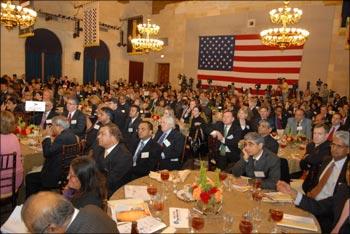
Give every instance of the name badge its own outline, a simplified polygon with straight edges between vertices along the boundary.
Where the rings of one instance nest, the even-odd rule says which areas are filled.
[[[260,178],[265,178],[265,176],[264,171],[254,171],[254,173],[255,177]]]
[[[163,142],[163,144],[167,147],[169,147],[171,144],[166,138]]]
[[[46,124],[52,124],[52,119],[47,119],[46,122]]]
[[[76,124],[77,122],[77,120],[71,120],[71,124]]]
[[[121,110],[122,113],[126,113],[125,112],[124,108],[123,110]]]
[[[141,156],[142,159],[149,158],[149,152],[143,152],[142,151]]]
[[[232,134],[228,136],[227,139],[231,140],[232,138],[233,140],[233,135]]]
[[[94,129],[99,130],[100,126],[96,124],[94,125]]]
[[[128,128],[128,132],[130,133],[133,132],[133,128]]]
[[[303,129],[302,126],[298,126],[297,129],[297,131],[301,131]]]

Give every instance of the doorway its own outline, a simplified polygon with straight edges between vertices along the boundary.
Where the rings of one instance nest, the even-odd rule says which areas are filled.
[[[160,84],[167,84],[169,83],[169,79],[170,65],[169,63],[159,63],[157,64],[158,68],[158,73],[157,77],[158,77],[157,83]]]
[[[143,69],[144,65],[143,62],[129,61],[129,83],[134,84],[137,82],[139,85],[143,83]]]

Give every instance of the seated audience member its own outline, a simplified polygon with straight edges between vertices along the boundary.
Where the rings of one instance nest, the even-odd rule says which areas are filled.
[[[118,100],[117,98],[111,98],[108,103],[108,105],[113,111],[114,116],[112,121],[120,128],[118,129],[123,129],[125,125],[126,117],[127,119],[127,114],[124,109],[122,110],[120,109],[118,105],[119,105]]]
[[[240,139],[244,139],[243,138],[246,133],[253,131],[251,129],[251,125],[250,121],[247,120],[248,116],[248,107],[244,106],[245,107],[240,108],[237,114],[237,118],[238,119],[234,120],[233,124],[235,128],[241,128],[242,130],[241,136]]]
[[[33,115],[31,123],[35,125],[40,125],[41,128],[46,128],[46,126],[52,124],[52,118],[58,115],[53,108],[53,101],[49,99],[48,99],[46,100],[45,101],[45,112],[37,112]]]
[[[344,130],[346,131],[346,128],[341,124],[342,122],[342,115],[339,113],[334,113],[331,119],[331,124],[328,136],[327,135],[327,140],[330,141],[332,141],[334,133],[337,131]]]
[[[24,111],[24,107],[23,103],[22,103],[14,96],[10,96],[6,101],[6,110],[7,110],[15,114],[22,114],[26,111]]]
[[[81,138],[83,138],[85,134],[86,128],[86,120],[85,116],[78,108],[79,102],[77,98],[75,97],[71,97],[67,99],[66,109],[67,107],[67,111],[64,115],[68,118],[67,119],[70,124],[70,128],[73,132],[73,133]]]
[[[275,126],[274,124],[274,129],[279,130],[284,130],[287,124],[288,117],[288,113],[285,111],[284,110],[282,106],[276,106],[274,113],[274,115],[273,119]]]
[[[126,144],[129,150],[133,149],[139,140],[138,137],[137,131],[139,123],[142,121],[139,114],[140,110],[139,106],[133,105],[130,108],[128,117],[126,120],[125,125],[123,128],[123,135],[124,141]]]
[[[7,154],[15,152],[17,153],[16,158],[16,192],[18,188],[19,188],[23,181],[23,168],[21,150],[19,141],[16,135],[13,133],[16,127],[15,118],[11,112],[7,111],[1,111],[0,118],[0,154]],[[1,197],[5,197],[5,194],[12,194],[11,186],[2,187],[2,185],[11,184],[11,179],[5,180],[1,179],[1,184],[0,191]],[[1,171],[0,179],[8,176],[12,175],[12,169]],[[4,157],[4,159],[1,159],[1,162],[8,160]]]
[[[127,183],[129,179],[129,174],[132,167],[132,156],[127,148],[124,143],[121,142],[122,136],[121,132],[117,126],[113,123],[109,123],[104,126],[100,128],[97,138],[100,147],[94,153],[94,158],[100,171],[105,174],[107,180],[108,196],[109,197],[120,187]]]
[[[284,134],[294,134],[292,135],[302,134],[306,136],[308,140],[311,140],[311,133],[312,123],[310,119],[305,118],[304,113],[305,112],[301,109],[297,109],[295,112],[295,113],[294,117],[289,118],[285,130]]]
[[[269,108],[265,106],[261,106],[258,111],[259,115],[252,119],[251,122],[252,127],[251,125],[253,131],[257,131],[258,129],[258,125],[260,121],[261,120],[265,120],[269,122],[271,127],[273,128],[275,126],[274,121],[274,119],[270,116],[270,112]],[[274,129],[273,129],[274,131],[276,130]]]
[[[238,148],[238,143],[241,138],[241,134],[242,130],[240,127],[235,128],[233,124],[234,118],[232,111],[224,111],[222,120],[212,125],[210,132],[210,135],[220,141],[220,144],[218,144],[217,153],[215,158],[216,166],[222,170],[225,170],[229,163],[236,162],[239,160],[240,151]]]
[[[258,128],[258,132],[263,138],[264,136],[264,147],[271,151],[272,152],[277,155],[279,147],[279,145],[277,141],[273,138],[270,136],[272,129],[269,122],[266,120],[261,120],[259,123]]]
[[[22,219],[29,232],[34,233],[119,233],[115,222],[104,212],[99,208],[93,205],[89,205],[79,209],[74,208],[72,204],[61,195],[51,192],[41,192],[28,198],[24,204],[21,211]]]
[[[284,182],[280,181],[277,184],[277,190],[284,193],[291,195],[294,200],[294,204],[298,207],[311,213],[317,217],[320,225],[322,233],[335,233],[344,234],[349,233],[350,227],[349,211],[350,201],[349,197],[350,193],[350,164],[348,164],[346,168],[346,182],[339,184],[338,188],[331,197],[326,198],[318,201],[314,199],[308,197],[298,192],[297,192]],[[319,217],[324,217],[324,219],[320,219]]]
[[[77,144],[77,138],[76,136],[69,127],[69,123],[65,116],[55,116],[52,120],[52,127],[47,129],[43,130],[43,139],[42,143],[43,155],[45,160],[41,172],[30,173],[26,177],[26,196],[28,197],[32,194],[44,189],[56,188],[62,176],[62,161],[61,161],[63,150],[63,145]],[[50,139],[53,138],[53,141]]]
[[[160,169],[176,170],[180,169],[181,165],[180,161],[181,159],[185,139],[183,135],[179,131],[175,130],[175,119],[170,116],[162,116],[160,123],[161,127],[161,131],[157,131],[156,135],[155,135],[154,139],[157,143],[161,145],[162,149],[160,164]]]
[[[107,195],[106,181],[104,176],[99,172],[95,162],[92,158],[85,156],[79,157],[71,161],[70,168],[68,176],[68,182],[63,192],[64,195],[73,202],[74,207],[79,208],[83,207],[87,205],[95,205],[104,209],[106,205]]]
[[[199,106],[195,106],[192,111],[192,115],[190,121],[189,136],[189,140],[191,148],[191,154],[192,152],[194,158],[198,157],[200,153],[200,155],[204,155],[206,150],[206,147],[205,142],[207,141],[206,130],[206,120],[202,118],[201,113],[201,109]]]
[[[153,126],[150,122],[146,121],[142,121],[138,127],[138,135],[140,140],[136,146],[132,151],[133,155],[133,165],[131,173],[133,179],[135,179],[148,175],[150,171],[156,171],[160,161],[160,157],[162,150],[160,145],[156,141],[152,139],[153,131]]]
[[[86,152],[87,152],[94,147],[98,145],[97,138],[98,132],[101,127],[107,124],[112,122],[113,118],[113,110],[108,107],[102,107],[97,110],[97,119],[96,123],[89,128],[86,133]]]
[[[280,179],[281,170],[280,169],[280,159],[273,153],[264,147],[264,138],[257,133],[251,132],[245,135],[244,139],[244,143],[243,154],[241,158],[234,166],[232,171],[234,176],[238,177],[241,176],[246,176],[252,178],[262,178],[262,189],[275,189],[277,181]]]
[[[309,192],[318,182],[317,178],[322,164],[326,158],[331,157],[330,147],[330,143],[327,139],[328,132],[329,128],[326,124],[315,125],[313,132],[313,141],[309,143],[306,147],[306,152],[304,158],[300,162],[300,168],[308,173],[303,183],[302,187],[305,193]]]
[[[325,122],[324,118],[323,118],[322,114],[317,114],[314,118],[313,122],[313,126],[319,125],[320,124],[324,124]]]

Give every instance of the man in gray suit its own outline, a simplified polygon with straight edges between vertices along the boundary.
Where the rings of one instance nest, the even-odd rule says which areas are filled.
[[[244,143],[243,154],[241,158],[234,166],[232,171],[234,176],[238,177],[243,175],[252,178],[261,178],[262,182],[261,187],[264,189],[276,189],[276,184],[280,177],[281,172],[280,169],[280,161],[279,157],[264,147],[264,137],[255,132],[250,132],[245,135],[244,139]]]
[[[304,110],[300,109],[297,109],[295,112],[295,116],[291,118],[288,119],[286,127],[284,131],[284,134],[290,134],[294,135],[301,134],[306,136],[308,140],[311,140],[312,134],[312,122],[310,119],[306,118],[305,119],[305,115]]]
[[[99,208],[93,205],[87,205],[79,210],[73,207],[72,203],[64,198],[63,196],[53,192],[40,192],[28,198],[22,208],[21,215],[24,223],[30,233],[119,233],[115,222],[104,212]]]

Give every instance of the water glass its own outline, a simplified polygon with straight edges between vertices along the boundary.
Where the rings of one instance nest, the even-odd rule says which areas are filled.
[[[234,219],[232,215],[228,214],[223,214],[223,229],[224,233],[232,233],[233,231],[233,225]]]

